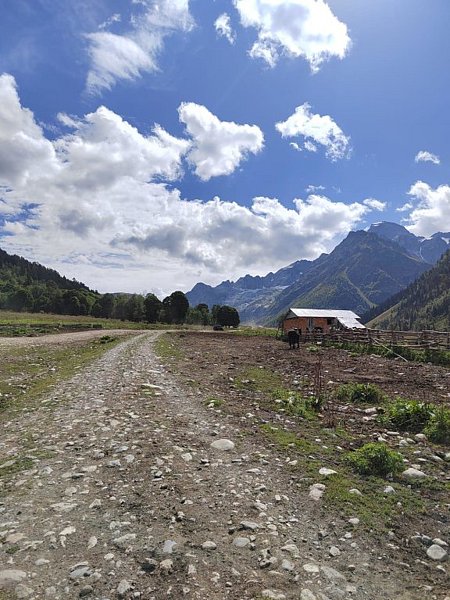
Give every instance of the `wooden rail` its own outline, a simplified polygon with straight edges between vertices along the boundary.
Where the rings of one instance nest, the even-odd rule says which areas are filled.
[[[389,348],[398,347],[407,347],[417,349],[442,350],[450,350],[450,332],[426,331],[387,331],[371,329],[361,329],[357,330],[335,331],[327,333],[310,333],[302,334],[300,338],[301,342],[327,342],[363,344],[378,346],[384,346]]]

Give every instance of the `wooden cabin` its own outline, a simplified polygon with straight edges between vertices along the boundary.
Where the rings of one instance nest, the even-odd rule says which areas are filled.
[[[327,333],[338,330],[365,329],[364,325],[359,322],[360,316],[349,310],[317,309],[291,308],[283,322],[283,331],[285,334],[290,330],[297,329],[303,334],[315,332],[320,333]]]

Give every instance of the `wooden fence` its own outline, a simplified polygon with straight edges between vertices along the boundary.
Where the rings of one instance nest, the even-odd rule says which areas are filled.
[[[300,338],[301,342],[327,342],[363,344],[378,346],[384,346],[389,348],[398,347],[406,347],[418,349],[443,350],[450,350],[450,332],[426,331],[387,331],[371,329],[358,329],[354,330],[335,331],[327,333],[318,333],[314,332],[302,334]]]

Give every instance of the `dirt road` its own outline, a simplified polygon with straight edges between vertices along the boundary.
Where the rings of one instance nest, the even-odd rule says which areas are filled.
[[[436,592],[410,577],[407,564],[386,559],[378,545],[370,546],[359,532],[357,519],[352,522],[333,514],[323,519],[317,502],[301,489],[289,465],[270,445],[263,446],[244,431],[238,419],[209,410],[205,404],[209,392],[182,385],[154,354],[154,342],[160,334],[152,331],[126,340],[42,400],[40,410],[7,423],[0,440],[0,469],[20,467],[0,492],[0,598],[56,599],[89,598],[103,600],[119,598],[218,600],[222,599],[379,600],[404,600],[443,599],[442,586]],[[242,422],[254,417],[250,412],[240,418]]]

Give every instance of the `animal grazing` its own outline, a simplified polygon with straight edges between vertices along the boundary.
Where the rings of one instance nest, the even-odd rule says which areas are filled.
[[[299,348],[300,335],[299,334],[298,330],[294,329],[288,331],[288,336],[289,348],[292,349],[296,347]]]

